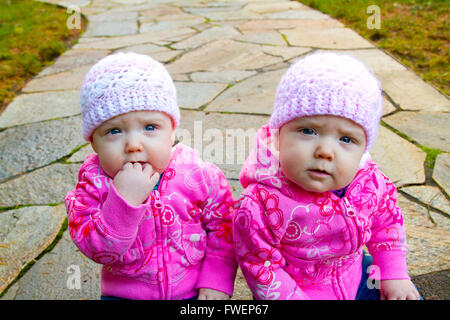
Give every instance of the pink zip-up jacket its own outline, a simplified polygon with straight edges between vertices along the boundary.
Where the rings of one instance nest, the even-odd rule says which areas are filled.
[[[133,299],[188,299],[198,295],[198,288],[210,288],[232,295],[237,265],[232,244],[232,218],[233,198],[227,179],[217,167],[200,159],[197,151],[179,143],[174,148],[170,162],[162,176],[157,189],[153,191],[144,203],[136,207],[127,203],[116,190],[110,177],[102,170],[97,155],[92,154],[87,157],[80,169],[76,188],[68,193],[65,199],[70,234],[75,244],[87,257],[103,265],[101,277],[102,295]]]
[[[344,197],[340,198],[332,192],[318,193],[306,191],[286,178],[279,168],[278,156],[271,146],[272,140],[271,131],[267,125],[259,129],[256,136],[254,148],[244,164],[240,174],[240,181],[245,189],[236,205],[233,220],[233,237],[237,259],[248,284],[256,299],[321,299],[325,300],[344,299],[354,299],[362,276],[362,261],[363,247],[365,244],[375,262],[369,271],[371,279],[383,280],[392,279],[409,279],[406,262],[407,246],[401,211],[396,205],[396,188],[371,160],[367,153],[361,162],[359,170],[347,189]]]

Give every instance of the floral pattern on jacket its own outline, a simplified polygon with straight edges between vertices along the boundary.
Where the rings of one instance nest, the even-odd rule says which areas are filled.
[[[232,295],[237,266],[232,245],[231,215],[234,202],[228,182],[223,174],[216,166],[202,161],[196,151],[182,144],[176,144],[168,168],[164,171],[157,189],[153,191],[144,203],[136,207],[129,205],[115,189],[111,178],[106,175],[100,165],[97,155],[92,154],[87,157],[80,169],[76,188],[68,193],[65,199],[67,209],[70,235],[77,246],[87,257],[103,265],[102,274],[102,294],[134,299],[181,299],[195,297],[198,288],[211,288]]]
[[[362,248],[365,244],[374,259],[374,264],[380,268],[379,279],[403,279],[408,278],[406,266],[406,237],[400,210],[396,205],[396,188],[371,160],[367,153],[363,158],[359,170],[347,189],[344,197],[340,198],[332,192],[316,193],[306,191],[288,180],[279,169],[278,157],[271,147],[272,135],[267,124],[258,131],[254,148],[241,170],[240,181],[245,189],[235,207],[233,222],[235,250],[239,264],[254,296],[258,299],[354,299],[361,277]]]

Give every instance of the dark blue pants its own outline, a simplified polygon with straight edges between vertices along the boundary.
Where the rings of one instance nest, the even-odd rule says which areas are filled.
[[[367,282],[369,275],[367,271],[368,267],[373,264],[373,258],[369,255],[367,253],[363,252],[362,270],[362,274],[361,281],[359,285],[355,300],[380,300],[380,290],[375,288],[368,288]],[[419,300],[424,300],[421,296]]]

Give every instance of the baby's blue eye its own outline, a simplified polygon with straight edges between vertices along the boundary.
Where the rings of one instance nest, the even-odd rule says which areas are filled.
[[[308,135],[313,135],[315,133],[313,129],[308,128],[304,128],[300,130],[303,134]]]
[[[340,141],[341,141],[347,144],[351,143],[353,142],[351,138],[346,136],[342,137],[341,136]]]
[[[118,134],[121,132],[120,129],[114,128],[110,130],[109,129],[109,133],[113,135]]]
[[[151,125],[146,125],[145,127],[145,131],[154,131],[155,130],[155,126]]]

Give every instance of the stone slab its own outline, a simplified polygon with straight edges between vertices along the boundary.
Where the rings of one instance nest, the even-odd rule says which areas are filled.
[[[263,3],[258,3],[249,2],[245,7],[245,9],[261,14],[266,14],[278,12],[295,9],[299,9],[310,10],[308,7],[298,2],[292,1],[273,1],[268,3],[262,2]]]
[[[111,11],[105,11],[103,12],[89,15],[88,20],[92,22],[99,22],[127,20],[137,20],[138,18],[138,12],[132,11],[119,12]]]
[[[386,123],[403,133],[418,143],[429,148],[438,149],[446,152],[450,152],[450,113],[436,112],[399,112],[384,118],[383,119]]]
[[[373,160],[378,163],[381,169],[397,187],[409,184],[420,184],[425,182],[424,163],[426,155],[423,151],[404,139],[380,125],[378,137],[370,151]]]
[[[372,48],[375,46],[363,38],[354,31],[347,28],[310,28],[300,27],[300,28],[284,30],[280,30],[281,33],[285,35],[289,44],[293,46],[311,47],[329,49],[351,49]]]
[[[445,213],[450,217],[450,203],[437,187],[429,186],[412,186],[408,187],[401,188],[401,191],[416,199],[431,208],[439,210]]]
[[[63,165],[65,164],[54,164],[18,177],[18,178],[0,184],[0,207],[11,207],[20,205],[39,204],[44,204],[63,203],[66,193],[74,188],[78,181],[79,164]]]
[[[395,103],[399,105],[401,109],[406,110],[442,111],[446,112],[450,112],[450,101],[436,89],[424,81],[413,72],[409,70],[404,71],[380,72],[376,76],[380,79],[384,91],[393,99]]]
[[[127,36],[115,37],[105,39],[101,39],[98,41],[81,41],[72,48],[78,49],[82,48],[99,49],[107,49],[112,50],[145,43],[151,43],[158,44],[169,38],[192,35],[196,32],[192,29],[188,28],[180,28],[178,29],[173,29],[165,31],[159,31],[143,33],[132,35]]]
[[[64,204],[53,207],[43,206],[25,207],[20,209],[5,211],[0,214],[0,293],[17,277],[21,270],[51,244],[60,230],[66,217],[66,212]]]
[[[265,19],[263,20],[255,20],[247,21],[236,26],[240,31],[253,30],[281,29],[309,28],[334,28],[343,27],[343,25],[338,21],[334,19],[330,19],[320,20],[315,19],[309,20],[310,19],[300,20],[283,20],[279,19],[275,20],[269,19]]]
[[[79,67],[83,65],[90,65],[94,64],[107,55],[111,52],[108,50],[100,50],[78,49],[73,49],[68,51],[67,51],[61,56],[57,59],[53,65],[46,67],[43,71],[39,73],[37,77],[40,77],[61,72],[72,70]]]
[[[258,72],[254,71],[229,70],[228,71],[214,72],[195,72],[191,74],[191,79],[196,82],[205,82],[220,83],[224,83],[231,84],[242,80],[256,74]]]
[[[101,265],[96,263],[83,255],[72,241],[68,230],[66,230],[61,238],[51,252],[47,253],[42,257],[10,288],[2,298],[2,300],[99,300],[101,295],[101,286],[100,279]],[[78,284],[75,280],[79,280]]]
[[[184,73],[189,73],[199,71],[213,71],[238,70],[245,70],[250,71],[281,62],[280,58],[271,56],[264,53],[258,45],[246,43],[241,43],[231,40],[220,40],[208,44],[196,50],[187,53],[172,64],[167,65],[167,68],[171,74]]]
[[[0,128],[5,128],[41,121],[80,114],[80,90],[72,90],[70,91],[50,92],[23,94],[16,96],[14,100],[9,104],[4,112],[0,116]]]
[[[221,40],[233,38],[239,36],[240,34],[236,29],[232,27],[227,26],[225,27],[213,27],[202,32],[187,39],[172,45],[173,48],[178,49],[187,49],[196,48],[201,46],[209,42],[216,40]]]
[[[212,100],[221,92],[226,88],[226,84],[203,83],[181,82],[175,82],[175,86],[177,91],[178,103],[179,107],[181,108],[196,109],[208,103]]]
[[[150,9],[145,11],[141,11],[140,14],[141,17],[150,17],[159,21],[175,20],[179,20],[192,19],[197,18],[195,15],[189,14],[178,8],[174,6],[162,5],[155,8]]]
[[[165,31],[170,29],[183,28],[195,26],[203,23],[205,19],[203,18],[188,19],[172,21],[162,21],[155,23],[154,19],[148,20],[152,17],[141,17],[139,20],[141,21],[140,26],[140,30],[139,28],[140,33],[151,32]]]
[[[412,278],[413,283],[415,284],[424,300],[450,300],[450,270],[443,270],[418,276]]]
[[[281,57],[284,61],[288,60],[305,55],[309,52],[312,51],[310,48],[288,47],[272,46],[263,46],[263,51],[268,54]]]
[[[225,114],[212,112],[181,110],[181,122],[179,127],[176,132],[176,140],[181,142],[197,150],[205,161],[211,162],[220,168],[228,179],[238,180],[240,170],[245,160],[248,156],[253,147],[255,135],[257,131],[260,127],[268,122],[269,116],[230,114]]]
[[[85,159],[87,155],[94,153],[95,153],[93,149],[92,148],[91,144],[89,144],[84,147],[80,149],[76,152],[68,159],[67,158],[67,162],[74,163],[79,163],[84,162]]]
[[[18,127],[11,128],[0,132],[0,182],[17,175],[22,174],[30,170],[42,167],[55,161],[71,153],[71,151],[85,143],[81,134],[81,116],[75,116],[69,118],[23,125]]]
[[[286,71],[286,69],[279,70],[262,73],[249,78],[229,88],[213,101],[205,110],[210,111],[218,111],[264,114],[270,115],[272,113],[274,100],[277,86],[282,76]]]
[[[263,15],[265,18],[272,19],[297,20],[307,19],[309,20],[313,19],[314,20],[319,20],[330,19],[330,17],[316,10],[305,9],[303,10],[290,10],[279,12],[266,13]]]
[[[443,221],[444,225],[434,225],[429,217],[426,208],[405,198],[405,197],[399,194],[397,204],[402,209],[403,215],[403,219],[407,237],[408,250],[407,259],[409,275],[412,277],[427,273],[448,269],[450,268],[450,261],[448,258],[450,254],[450,230],[449,225],[450,219],[447,218]]]
[[[443,189],[448,196],[450,196],[450,153],[444,153],[438,155],[436,159],[435,164],[433,171],[432,177],[435,182]]]
[[[287,46],[286,41],[282,38],[281,34],[275,31],[248,31],[240,36],[235,38],[237,41],[248,42],[252,43],[269,45],[278,46]]]
[[[90,65],[79,67],[72,70],[50,75],[44,77],[36,78],[27,83],[21,91],[27,93],[36,92],[46,91],[65,90],[69,90],[80,89],[85,76],[93,64]]]
[[[84,36],[88,37],[107,36],[120,36],[136,34],[138,31],[138,25],[136,19],[130,19],[132,20],[100,21],[91,21],[89,24]]]

